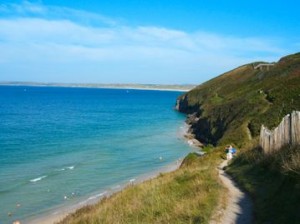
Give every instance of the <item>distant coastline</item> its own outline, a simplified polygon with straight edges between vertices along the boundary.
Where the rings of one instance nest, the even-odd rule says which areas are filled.
[[[170,91],[176,91],[187,92],[194,88],[197,85],[174,85],[152,84],[108,84],[86,83],[55,83],[33,82],[0,82],[0,86],[29,86],[50,87],[61,87],[82,88],[99,88],[120,89],[128,89],[147,90],[151,90]]]
[[[152,172],[156,171],[155,176],[165,171],[160,169],[174,162],[177,169],[177,160],[183,157],[192,150],[183,139],[184,131],[184,117],[173,110],[175,99],[182,92],[161,91],[157,90],[153,91],[122,89],[80,88],[32,85],[23,82],[15,83],[2,83],[1,92],[2,113],[1,138],[7,140],[8,145],[4,140],[0,153],[7,151],[0,166],[7,171],[0,175],[3,185],[3,189],[11,189],[1,196],[0,223],[12,223],[16,220],[20,220],[22,224],[33,223],[33,218],[53,217],[68,214],[72,208],[84,205],[109,194],[116,189],[121,190],[122,185],[137,183],[141,180],[152,178]],[[26,163],[26,168],[22,167],[21,162]],[[43,168],[37,170],[37,164]],[[17,199],[13,197],[20,192]],[[10,141],[15,143],[12,147]],[[21,171],[23,176],[18,176]],[[37,220],[39,224],[44,222]],[[163,120],[164,127],[161,126]]]

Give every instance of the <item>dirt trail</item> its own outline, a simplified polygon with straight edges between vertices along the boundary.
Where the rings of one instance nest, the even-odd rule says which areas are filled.
[[[248,195],[239,188],[229,175],[225,173],[223,168],[227,165],[228,161],[226,160],[222,162],[218,168],[219,172],[219,177],[224,186],[228,189],[228,194],[226,208],[218,211],[219,215],[219,220],[212,220],[209,224],[251,224],[253,220],[252,202]]]

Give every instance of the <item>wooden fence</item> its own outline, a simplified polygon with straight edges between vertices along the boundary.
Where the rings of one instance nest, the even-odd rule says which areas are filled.
[[[272,131],[262,125],[260,133],[260,144],[263,149],[265,153],[270,153],[274,151],[279,150],[282,146],[287,145],[293,145],[300,144],[300,113],[299,111],[295,111],[290,114],[286,115],[282,120],[278,127],[277,127],[273,130]]]

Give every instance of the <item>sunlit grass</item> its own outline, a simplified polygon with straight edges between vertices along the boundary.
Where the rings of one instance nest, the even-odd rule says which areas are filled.
[[[175,223],[208,223],[211,216],[218,204],[221,193],[224,189],[219,182],[216,167],[220,160],[220,156],[218,152],[214,152],[201,158],[194,154],[190,154],[182,164],[181,168],[171,173],[161,174],[156,178],[134,186],[130,186],[122,191],[104,199],[96,205],[84,207],[61,222],[61,224],[80,223]]]

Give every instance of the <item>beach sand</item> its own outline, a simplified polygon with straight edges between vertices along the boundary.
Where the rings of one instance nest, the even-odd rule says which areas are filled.
[[[33,217],[26,220],[20,220],[20,224],[51,224],[56,223],[60,221],[68,215],[85,206],[95,204],[105,197],[108,197],[114,194],[123,190],[127,187],[131,185],[135,185],[154,178],[158,176],[158,175],[162,173],[166,173],[174,171],[179,168],[181,164],[183,159],[180,159],[159,169],[154,171],[137,177],[138,178],[128,180],[128,182],[122,185],[117,185],[106,190],[101,193],[96,193],[95,195],[88,197],[80,202],[70,206],[62,207],[58,209],[54,209],[48,213]]]
[[[171,172],[177,170],[180,166],[184,158],[180,158],[180,159],[158,169],[139,176],[133,179],[128,180],[127,182],[119,185],[117,184],[99,192],[94,193],[93,195],[87,196],[78,202],[78,201],[71,205],[57,208],[49,211],[49,212],[34,216],[25,220],[20,220],[22,224],[51,224],[56,223],[64,219],[68,215],[85,206],[95,204],[105,197],[108,197],[123,190],[127,187],[131,185],[135,185],[157,177],[159,174]],[[191,140],[191,136],[189,134],[189,125],[185,123],[183,127],[182,126],[178,134],[177,132],[178,137],[186,140],[187,144],[189,144],[193,150],[198,151],[199,149],[198,145],[191,144],[187,141]],[[158,158],[163,160],[165,158]]]

